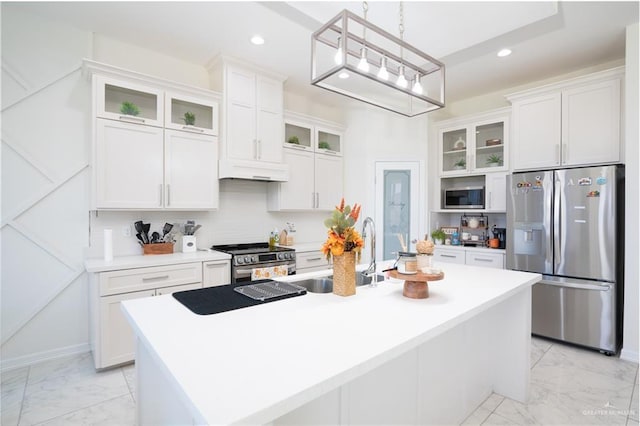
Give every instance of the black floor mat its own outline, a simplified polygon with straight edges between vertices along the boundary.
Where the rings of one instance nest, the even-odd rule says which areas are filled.
[[[254,281],[244,284],[232,284],[185,291],[173,293],[174,298],[190,310],[199,315],[209,315],[262,304],[303,295],[307,293],[286,295],[265,301],[254,300],[235,291],[234,288],[246,285],[272,281],[270,280],[261,280],[259,281]]]

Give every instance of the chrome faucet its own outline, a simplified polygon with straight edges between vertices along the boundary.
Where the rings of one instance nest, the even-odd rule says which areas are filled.
[[[362,237],[364,241],[367,235],[366,232],[367,226],[368,224],[371,232],[370,244],[371,242],[371,260],[370,264],[367,269],[361,273],[365,276],[372,276],[371,286],[377,286],[376,277],[376,273],[375,250],[375,223],[371,217],[367,217],[363,222],[362,233]]]

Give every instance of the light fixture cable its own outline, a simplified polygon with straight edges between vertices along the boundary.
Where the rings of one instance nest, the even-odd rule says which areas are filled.
[[[369,65],[367,60],[366,51],[366,26],[363,25],[362,36],[363,42],[363,46],[361,50],[361,58],[358,65],[358,69],[364,72],[369,72]],[[367,21],[368,2],[364,1],[362,6],[363,10],[364,20]]]
[[[396,83],[399,87],[406,88],[407,86],[407,81],[404,75],[404,66],[403,59],[404,61],[403,52],[403,46],[401,43],[400,48],[400,60],[401,60],[398,72],[398,78]],[[404,22],[403,3],[404,2],[400,1],[399,8],[399,25],[400,41],[404,42],[403,36],[404,32]]]

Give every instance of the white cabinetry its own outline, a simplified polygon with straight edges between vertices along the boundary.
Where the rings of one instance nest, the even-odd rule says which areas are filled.
[[[505,172],[497,172],[495,173],[487,173],[485,176],[485,211],[490,212],[506,212],[506,176],[509,174]]]
[[[450,250],[439,248],[441,247],[436,247],[434,251],[434,261],[439,262],[451,263],[460,264],[465,264],[465,255],[464,251],[456,250]]]
[[[94,132],[92,209],[173,209],[204,210],[218,208],[217,146],[218,120],[217,94],[212,92],[133,73],[90,61],[84,62],[92,77],[94,103],[93,126]],[[187,123],[187,114],[192,119]]]
[[[202,261],[184,264],[128,269],[90,274],[90,298],[91,342],[94,360],[95,368],[100,369],[132,361],[134,357],[134,339],[132,331],[120,308],[120,302],[138,298],[163,295],[202,287]],[[229,262],[225,261],[228,270]]]
[[[202,265],[203,287],[208,287],[229,284],[231,280],[230,262],[226,260],[224,261],[211,261],[203,262]]]
[[[219,171],[219,178],[238,178],[258,180],[283,181],[288,180],[288,169],[283,162],[283,83],[285,78],[274,73],[270,73],[243,62],[227,57],[218,57],[210,67],[212,85],[220,87],[223,93],[222,112],[223,133]]]
[[[513,168],[517,170],[620,162],[621,158],[620,119],[620,98],[622,77],[622,67],[506,96],[513,105]]]
[[[507,170],[509,123],[510,110],[505,108],[484,113],[448,120],[437,123],[440,172],[440,176],[456,176],[503,170]]]
[[[319,124],[319,120],[293,113],[288,113],[285,120],[284,158],[289,167],[289,181],[270,185],[268,195],[268,208],[273,211],[286,210],[332,210],[343,194],[343,164],[342,155],[343,133],[339,127],[325,124]]]
[[[163,128],[148,126],[98,118],[96,122],[96,139],[95,148],[96,160],[94,164],[95,188],[95,207],[99,209],[159,209],[163,207]]]
[[[218,208],[219,194],[219,189],[217,167],[217,161],[211,161],[217,157],[218,149],[218,137],[173,130],[165,130],[164,145],[164,170],[166,195],[164,204],[166,208],[175,209],[213,209]]]
[[[331,264],[322,253],[319,248],[312,251],[296,251],[296,273],[300,274],[303,273],[331,269]]]
[[[503,269],[504,267],[504,255],[500,253],[480,252],[476,250],[472,251],[465,251],[465,265],[471,265],[487,267]]]
[[[434,253],[434,261],[439,262],[461,264],[504,269],[504,252],[490,249],[482,249],[469,247],[453,246],[436,246]]]

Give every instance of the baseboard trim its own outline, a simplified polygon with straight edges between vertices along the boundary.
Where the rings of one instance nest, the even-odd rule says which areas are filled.
[[[90,347],[89,343],[82,343],[84,344],[73,345],[65,347],[31,354],[23,356],[0,360],[0,372],[4,373],[4,372],[24,367],[42,362],[79,354],[90,352]]]
[[[624,360],[636,363],[636,364],[639,363],[640,357],[639,352],[623,348],[620,353],[620,358]]]

